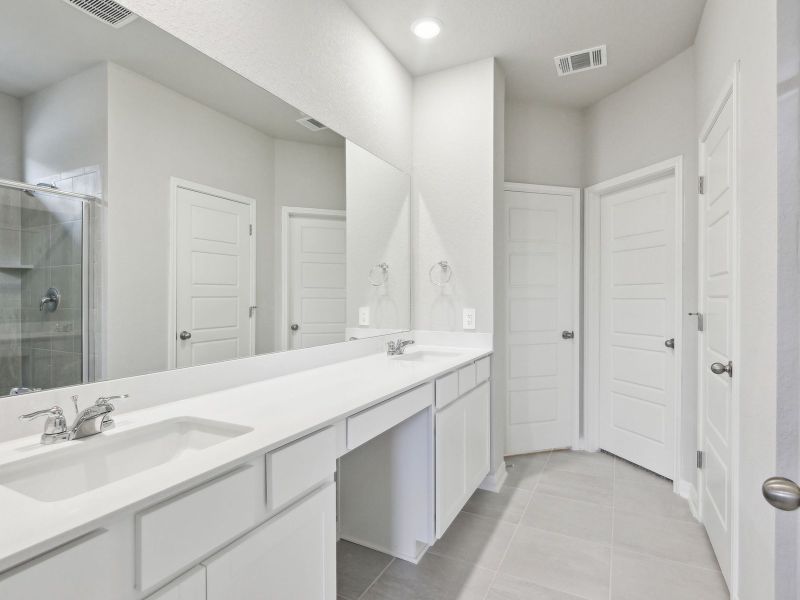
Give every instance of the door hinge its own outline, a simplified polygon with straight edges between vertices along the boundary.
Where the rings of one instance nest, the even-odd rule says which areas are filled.
[[[697,331],[700,332],[704,331],[704,327],[703,314],[699,312],[691,312],[687,314],[690,316],[696,316],[697,318]]]
[[[699,194],[704,194],[704,183],[705,181],[704,176],[699,176],[698,179],[698,190]]]
[[[253,226],[251,223],[249,226],[249,235],[252,236],[253,232]]]
[[[254,305],[249,307],[249,317],[252,318],[257,307],[258,306]]]
[[[698,469],[702,469],[704,466],[704,452],[701,450],[697,450],[696,455],[696,465]]]

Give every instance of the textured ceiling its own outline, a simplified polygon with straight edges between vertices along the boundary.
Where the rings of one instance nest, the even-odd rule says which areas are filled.
[[[497,57],[507,76],[507,92],[510,98],[518,100],[534,100],[577,107],[588,106],[636,79],[692,45],[706,0],[345,0],[413,75],[417,76],[492,56]],[[609,66],[561,78],[556,75],[553,58],[558,55],[603,44],[607,44]],[[410,31],[411,22],[426,15],[440,18],[444,28],[438,38],[428,41],[419,40]]]

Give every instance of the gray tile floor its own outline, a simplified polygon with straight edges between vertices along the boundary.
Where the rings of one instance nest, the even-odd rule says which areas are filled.
[[[507,458],[512,465],[505,485],[499,494],[478,490],[444,535],[416,566],[342,540],[338,546],[338,591],[340,600],[721,600],[730,598],[703,527],[694,520],[685,501],[672,493],[672,483],[608,454],[556,451]]]

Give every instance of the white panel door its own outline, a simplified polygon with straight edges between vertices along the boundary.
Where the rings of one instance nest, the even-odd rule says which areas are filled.
[[[289,310],[289,349],[295,349],[345,341],[346,311],[346,264],[345,221],[344,216],[292,216],[290,220],[288,248],[289,254],[288,276],[289,294],[288,298]]]
[[[505,243],[506,277],[506,337],[507,455],[572,446],[578,402],[576,379],[576,338],[562,338],[562,332],[575,332],[578,326],[575,316],[578,299],[577,277],[578,261],[575,221],[578,208],[573,192],[569,189],[563,194],[506,190],[505,195],[506,238]]]
[[[675,176],[669,176],[601,196],[600,272],[600,334],[598,424],[599,447],[672,480],[675,467],[675,438],[674,405],[676,398],[675,374],[676,364],[675,352],[664,343],[677,335],[676,311]]]
[[[180,367],[191,366],[248,356],[252,353],[252,332],[250,310],[253,294],[250,239],[251,205],[236,200],[178,186],[176,212],[176,365]]]
[[[731,490],[731,446],[733,378],[726,372],[715,374],[709,369],[713,363],[728,364],[734,354],[732,346],[735,303],[734,261],[736,252],[734,201],[735,197],[733,115],[733,105],[730,97],[701,146],[700,167],[704,177],[704,193],[700,198],[700,237],[702,262],[700,266],[700,310],[704,317],[704,330],[701,334],[699,380],[700,386],[701,446],[704,456],[700,490],[701,518],[707,530],[723,574],[729,579],[731,563]]]
[[[266,523],[204,562],[206,569],[207,600],[284,600],[293,599],[336,600],[336,499],[335,484],[331,483]]]

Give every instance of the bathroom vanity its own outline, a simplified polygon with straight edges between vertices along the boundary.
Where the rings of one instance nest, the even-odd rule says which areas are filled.
[[[233,600],[260,597],[335,599],[336,595],[336,542],[339,536],[416,562],[447,527],[489,471],[490,350],[419,346],[400,356],[371,355],[117,416],[117,428],[89,438],[42,446],[34,436],[0,445],[0,530],[0,598],[127,599]]]

